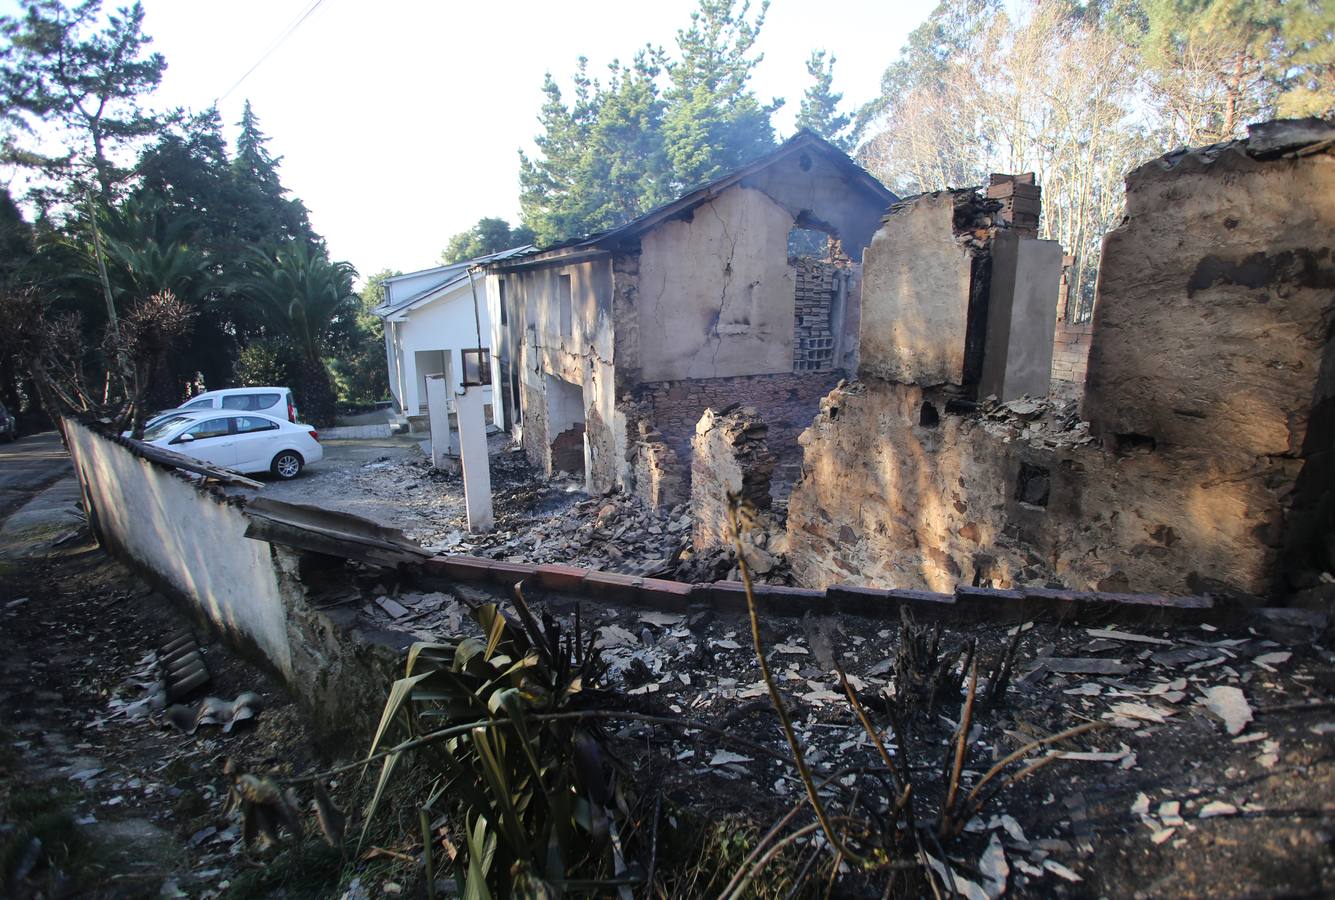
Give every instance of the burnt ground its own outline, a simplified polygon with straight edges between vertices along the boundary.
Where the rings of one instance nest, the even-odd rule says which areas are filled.
[[[266,896],[282,869],[264,865],[275,856],[245,850],[238,816],[223,813],[228,784],[221,767],[228,756],[250,771],[307,771],[321,759],[310,742],[306,719],[272,676],[229,651],[186,618],[178,607],[96,548],[83,532],[60,534],[37,555],[0,560],[0,895],[18,897]],[[160,713],[134,712],[152,678],[146,656],[182,630],[194,630],[212,679],[189,699],[210,695],[230,699],[248,690],[260,696],[259,715],[225,734],[219,726],[205,725],[192,737],[167,726]],[[324,897],[340,878],[339,854],[309,840],[293,853],[310,871],[297,881]]]
[[[1101,754],[1057,759],[989,802],[958,839],[941,847],[956,877],[986,885],[978,866],[995,835],[1007,861],[1009,895],[1040,897],[1325,897],[1335,882],[1331,840],[1335,823],[1335,657],[1306,618],[1298,622],[1262,620],[1232,630],[1207,626],[1123,627],[1106,636],[1095,622],[1032,625],[1018,639],[1014,676],[998,703],[976,702],[961,790],[967,791],[997,761],[1034,740],[1092,721],[1101,728],[1032,752],[1009,772],[1054,753]],[[803,796],[754,657],[745,617],[704,609],[678,614],[584,606],[582,622],[600,630],[613,706],[709,724],[750,745],[722,740],[716,734],[643,723],[608,727],[638,789],[679,810],[682,831],[724,819],[759,834]],[[909,696],[895,662],[903,636],[900,622],[841,616],[763,619],[761,637],[817,777],[880,762],[842,695],[831,661],[840,660],[897,760],[912,773],[917,821],[934,822],[944,794],[943,769],[961,712],[963,691],[942,689],[933,708],[920,696],[897,735],[889,729],[888,701]],[[397,623],[425,640],[458,633],[470,602],[484,599],[467,588],[417,589],[388,588],[410,612],[410,624]],[[1013,625],[944,626],[938,644],[957,680],[963,674],[955,651],[976,639],[983,698],[989,674],[1013,640]],[[1239,690],[1252,717],[1233,732],[1203,702],[1219,687]],[[880,887],[849,878],[841,886],[845,896],[879,896]],[[885,787],[858,781],[864,801],[889,802]],[[546,606],[567,629],[573,626],[572,605],[554,601]],[[367,605],[361,615],[381,628],[396,626],[378,607]],[[1105,674],[1063,673],[1070,669],[1103,669]]]
[[[1020,636],[1015,671],[1000,702],[977,704],[962,781],[966,792],[996,760],[1030,742],[1090,720],[1108,727],[1028,754],[1032,762],[1055,750],[1103,756],[1058,759],[992,800],[960,836],[937,848],[960,888],[987,882],[980,870],[990,841],[1003,852],[1009,895],[1034,897],[1325,896],[1332,882],[1331,835],[1335,817],[1335,659],[1318,627],[1259,618],[1237,628],[1126,626],[1122,636],[1091,633],[1102,621],[1037,624]],[[192,737],[173,730],[160,716],[132,717],[128,710],[142,699],[146,654],[191,623],[176,606],[89,544],[84,534],[61,527],[24,559],[0,561],[0,866],[6,896],[335,896],[353,875],[382,892],[412,884],[411,875],[342,857],[321,845],[307,816],[304,841],[266,852],[245,847],[237,815],[224,814],[223,760],[234,758],[244,771],[299,775],[357,755],[364,747],[320,748],[311,742],[309,723],[273,678],[197,630],[213,681],[198,693],[229,699],[249,690],[261,696],[261,714],[229,735],[207,725]],[[744,617],[708,608],[668,613],[583,606],[582,620],[598,629],[609,671],[600,701],[613,708],[699,723],[722,732],[614,719],[604,728],[641,806],[660,802],[667,811],[659,835],[666,867],[671,846],[724,832],[710,868],[680,872],[672,884],[674,896],[714,896],[756,836],[800,801],[802,792],[755,663]],[[959,689],[942,687],[933,706],[895,670],[903,636],[898,621],[833,616],[804,619],[763,617],[762,639],[817,778],[879,764],[830,672],[837,656],[914,787],[916,820],[933,822],[944,794],[942,771],[962,704]],[[365,623],[440,639],[468,630],[467,604],[483,598],[466,587],[406,582],[372,571],[363,578]],[[984,681],[1011,640],[1009,624],[944,627],[938,639],[947,679],[961,677],[954,653],[974,639]],[[1240,690],[1253,717],[1232,732],[1200,702],[1220,687]],[[817,849],[807,840],[763,876],[765,896],[786,894],[787,877]],[[514,487],[522,504],[562,503],[561,486],[537,488],[525,476]],[[889,801],[884,784],[860,777],[852,783],[871,816]],[[879,896],[879,887],[850,873],[839,882],[835,896]],[[582,494],[572,495],[550,521],[600,514]],[[888,729],[887,701],[909,696],[901,729]],[[533,600],[570,626],[572,605],[538,595]],[[388,593],[409,612],[396,620],[368,601]],[[595,527],[585,539],[592,552],[618,544]],[[336,800],[351,809],[356,784],[335,784]],[[399,838],[390,850],[412,859],[413,841]],[[1063,673],[1070,668],[1102,668],[1104,674]]]

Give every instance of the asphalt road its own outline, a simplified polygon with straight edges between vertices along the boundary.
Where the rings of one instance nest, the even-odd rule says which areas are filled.
[[[12,443],[0,443],[0,519],[7,517],[32,496],[72,470],[71,463],[57,432],[53,430],[37,434],[24,436]]]

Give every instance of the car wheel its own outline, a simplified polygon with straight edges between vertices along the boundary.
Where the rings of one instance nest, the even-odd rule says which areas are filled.
[[[271,463],[271,471],[274,475],[283,480],[289,480],[296,477],[301,471],[303,467],[303,459],[298,453],[289,450],[279,453]]]

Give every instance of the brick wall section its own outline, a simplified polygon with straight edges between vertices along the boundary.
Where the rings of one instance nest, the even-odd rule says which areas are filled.
[[[1097,623],[1122,622],[1144,626],[1152,624],[1240,621],[1244,618],[1241,608],[1217,604],[1208,596],[1171,596],[1029,588],[1006,590],[959,586],[951,594],[902,589],[879,589],[841,584],[820,590],[755,583],[754,598],[767,615],[786,616],[839,613],[899,622],[905,609],[920,620],[1017,622],[1032,619],[1067,622],[1085,619]],[[508,598],[516,582],[524,582],[527,590],[544,590],[602,603],[678,612],[704,607],[740,612],[747,608],[742,584],[728,581],[692,584],[556,565],[530,565],[463,556],[438,556],[426,561],[421,568],[428,574],[495,590],[498,601]]]
[[[1055,326],[1052,377],[1054,393],[1071,394],[1078,397],[1083,394],[1093,330],[1093,322],[1074,323],[1058,319]]]
[[[707,408],[720,409],[735,404],[754,407],[769,427],[767,442],[781,467],[800,465],[803,453],[796,440],[818,413],[821,399],[833,389],[844,375],[837,370],[823,373],[792,373],[653,383],[640,386],[638,399],[647,405],[653,424],[684,465],[689,468],[692,442],[697,424]]]
[[[831,330],[831,313],[836,290],[836,279],[839,267],[834,263],[799,256],[794,262],[795,295],[794,372],[829,372],[834,366],[836,337]]]

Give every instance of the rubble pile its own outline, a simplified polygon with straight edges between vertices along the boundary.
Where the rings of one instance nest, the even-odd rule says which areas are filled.
[[[1003,201],[979,196],[975,188],[948,191],[953,201],[953,227],[956,243],[973,257],[990,253],[990,244],[996,228],[1004,223]]]
[[[970,790],[993,765],[1018,750],[1083,722],[1101,723],[1079,737],[1024,751],[1019,766],[1043,762],[1043,771],[992,800],[945,852],[957,884],[977,878],[985,854],[1004,861],[1002,883],[1020,896],[1113,895],[1152,876],[1166,893],[1234,893],[1253,883],[1269,887],[1277,839],[1293,868],[1282,878],[1310,884],[1330,878],[1332,863],[1310,818],[1331,816],[1313,797],[1329,796],[1335,781],[1328,750],[1335,723],[1328,698],[1335,657],[1319,640],[1323,616],[1283,609],[1260,614],[1249,627],[1228,631],[1207,625],[1136,629],[1047,625],[945,627],[930,639],[953,664],[955,684],[967,684],[965,648],[981,674],[961,792]],[[703,723],[753,745],[751,752],[712,734],[632,722],[615,733],[637,779],[707,817],[745,813],[762,826],[782,815],[802,794],[755,658],[745,617],[702,604],[680,612],[607,608],[583,602],[579,614],[609,666],[602,702],[644,713]],[[761,624],[762,643],[816,779],[878,763],[874,749],[852,715],[833,666],[841,664],[893,755],[913,777],[919,821],[936,813],[944,751],[951,745],[963,697],[943,691],[895,731],[882,711],[899,696],[901,627],[894,622],[810,614],[804,619],[764,617]],[[471,587],[457,585],[448,599],[408,593],[397,600],[411,610],[435,603],[443,614],[414,618],[413,631],[425,639],[469,632],[468,605],[490,599]],[[1013,641],[1019,642],[1013,672],[997,700],[987,702],[988,678]],[[576,604],[533,591],[529,601],[571,629]],[[1227,871],[1211,872],[1211,860],[1229,860]],[[1259,846],[1254,858],[1236,848]]]
[[[531,517],[518,528],[499,528],[487,534],[462,535],[450,547],[450,552],[525,563],[559,563],[616,572],[662,577],[670,572],[690,542],[690,516],[683,505],[655,510],[636,497],[611,495],[581,499],[539,518]]]
[[[1091,434],[1089,423],[1080,418],[1078,399],[1034,398],[1027,396],[1000,404],[994,396],[989,396],[980,403],[981,423],[985,431],[1007,443],[1015,442],[1024,443],[1035,449],[1067,449],[1092,443],[1097,439]]]
[[[640,417],[636,423],[638,439],[632,446],[635,492],[655,509],[682,503],[686,500],[685,470],[675,451],[670,446],[660,431],[652,425],[649,419]]]

